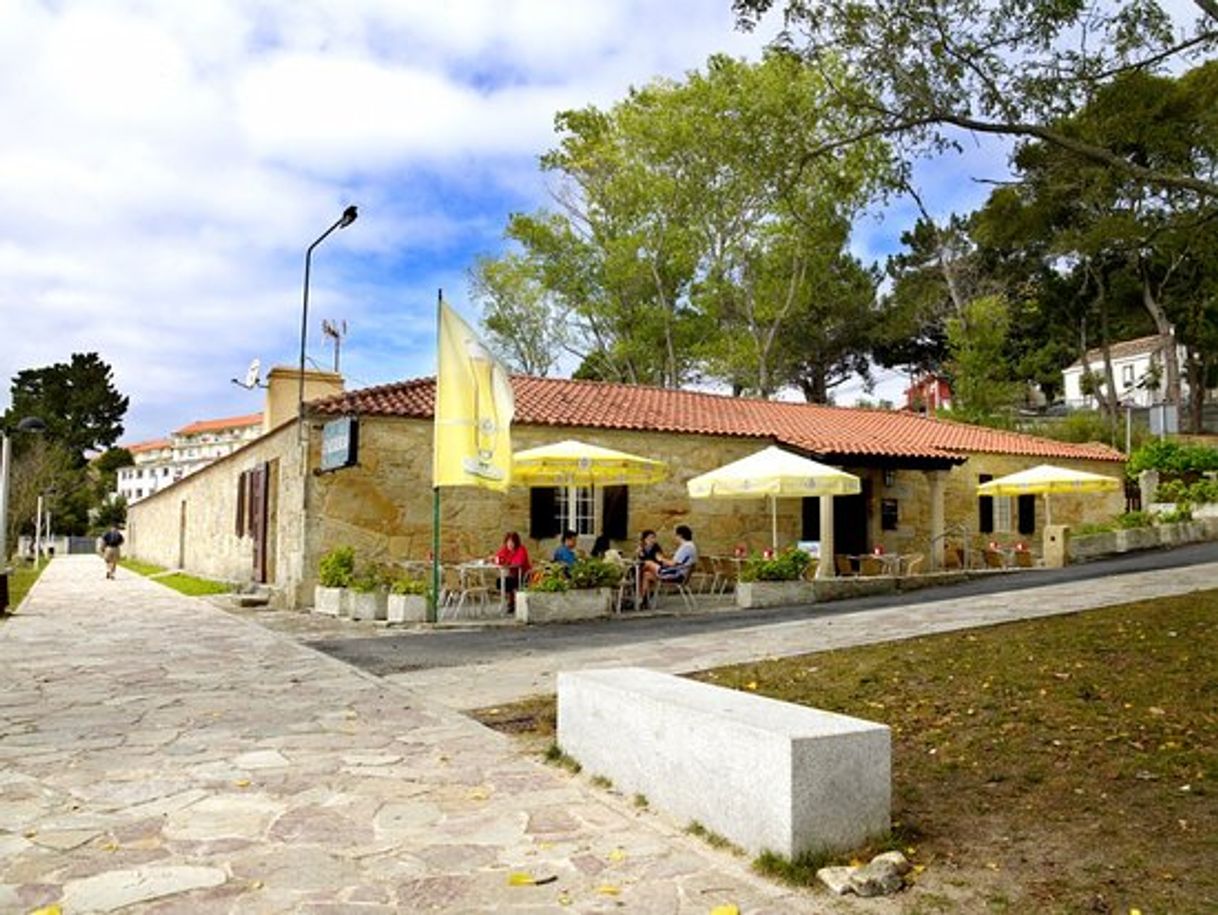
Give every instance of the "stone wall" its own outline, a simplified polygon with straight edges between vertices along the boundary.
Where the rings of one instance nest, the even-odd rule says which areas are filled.
[[[300,456],[296,424],[291,422],[129,508],[126,551],[131,557],[171,568],[180,568],[206,577],[242,583],[252,580],[254,564],[253,539],[235,533],[239,474],[267,461],[273,466],[268,509],[269,566],[275,581],[298,579],[301,575],[299,547],[302,529]]]

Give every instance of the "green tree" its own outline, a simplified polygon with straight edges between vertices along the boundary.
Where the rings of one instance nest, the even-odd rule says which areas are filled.
[[[1005,353],[1009,323],[1009,312],[1006,302],[1000,296],[985,296],[966,303],[960,314],[947,320],[949,359],[948,366],[953,380],[954,408],[972,420],[987,420],[1015,401],[1015,389],[1010,378]]]
[[[1154,187],[1210,198],[1218,197],[1218,178],[1169,162],[1140,162],[1099,141],[1063,130],[1057,121],[1086,103],[1098,88],[1129,72],[1157,72],[1173,62],[1212,51],[1218,41],[1218,1],[1194,0],[1200,17],[1190,29],[1177,31],[1164,4],[1153,0],[1101,0],[1094,2],[1051,0],[904,0],[900,3],[859,0],[733,0],[742,27],[754,28],[762,14],[777,4],[783,8],[785,26],[776,43],[800,51],[818,69],[845,67],[856,79],[837,84],[840,102],[863,121],[854,135],[830,141],[815,153],[836,151],[841,144],[885,134],[900,141],[912,155],[953,145],[952,128],[1045,142],[1076,158]]]
[[[484,309],[483,322],[492,346],[511,368],[538,377],[548,376],[567,347],[567,317],[563,309],[551,301],[552,297],[543,284],[537,265],[520,255],[513,253],[498,259],[479,258],[470,274],[471,292]]]
[[[86,452],[106,448],[114,444],[123,432],[122,420],[128,408],[129,399],[119,394],[113,383],[112,368],[95,353],[73,353],[70,362],[17,372],[10,385],[11,405],[4,418],[7,425],[24,416],[39,416],[48,425],[44,436],[47,440],[61,445],[71,457],[75,466],[83,466]]]

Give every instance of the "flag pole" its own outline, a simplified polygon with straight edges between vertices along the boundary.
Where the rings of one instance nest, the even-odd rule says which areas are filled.
[[[433,465],[433,521],[432,563],[431,576],[432,584],[428,598],[427,609],[428,622],[433,623],[438,621],[440,585],[440,487],[435,484],[436,469]],[[439,414],[439,371],[440,329],[442,298],[442,288],[437,291],[436,317],[437,367],[435,379],[435,402],[433,406],[433,464],[436,459],[436,431],[434,425],[434,419]]]

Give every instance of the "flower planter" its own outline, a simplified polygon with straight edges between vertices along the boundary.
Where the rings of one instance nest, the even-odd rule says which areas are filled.
[[[525,623],[543,623],[597,618],[610,615],[613,591],[609,588],[572,590],[562,592],[519,591],[516,600],[516,618]]]
[[[325,587],[319,585],[315,587],[314,612],[335,617],[346,615],[345,610],[346,606],[345,595],[346,589],[337,587]]]
[[[367,592],[360,592],[347,590],[347,598],[350,618],[354,620],[385,620],[387,616],[387,607],[388,593],[379,590]]]
[[[424,595],[400,594],[389,594],[387,601],[387,620],[392,623],[405,623],[422,622],[426,621],[427,601]]]
[[[815,583],[796,579],[795,581],[766,581],[738,582],[736,586],[735,597],[738,606],[745,609],[814,603],[816,599]]]

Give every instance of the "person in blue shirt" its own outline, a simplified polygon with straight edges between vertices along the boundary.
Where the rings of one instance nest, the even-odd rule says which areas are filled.
[[[568,571],[572,568],[577,560],[575,549],[577,538],[577,533],[569,529],[564,531],[562,541],[553,554],[553,560],[564,565]]]

